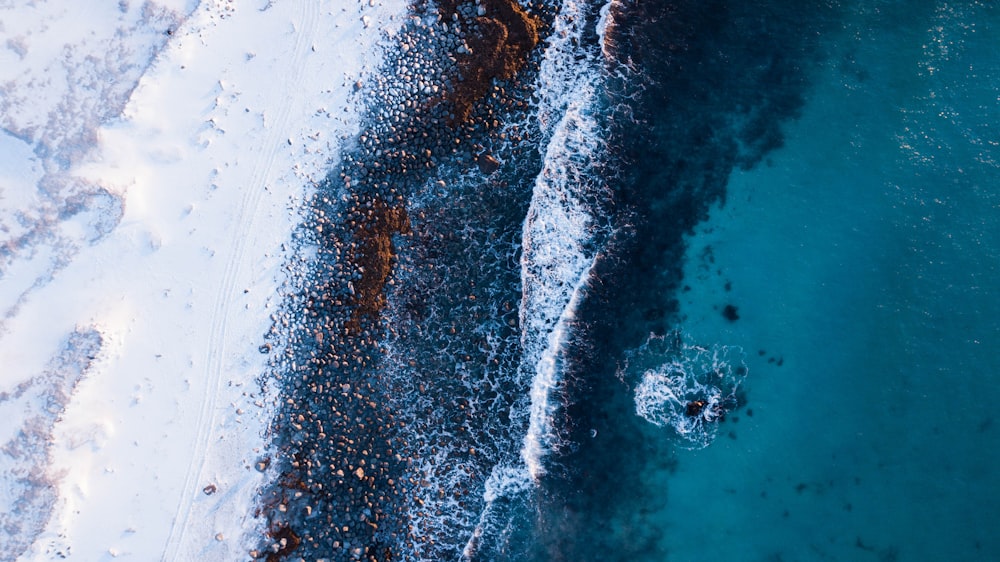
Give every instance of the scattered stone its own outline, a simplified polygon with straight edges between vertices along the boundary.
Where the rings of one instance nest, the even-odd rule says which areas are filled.
[[[494,79],[508,80],[514,77],[524,64],[529,53],[539,42],[538,30],[541,24],[537,17],[528,13],[514,0],[483,0],[481,6],[483,15],[463,19],[468,26],[476,28],[476,32],[467,37],[466,45],[470,53],[459,55],[459,70],[461,79],[451,93],[450,97],[455,109],[453,123],[465,122],[471,115],[473,104],[490,91]],[[451,12],[455,20],[458,13],[454,2],[440,2],[442,13]]]
[[[277,562],[298,548],[301,543],[300,537],[288,526],[284,526],[270,534],[275,541],[270,547],[273,553],[267,556],[267,562]]]
[[[442,508],[437,498],[461,498],[472,490],[435,488],[432,476],[410,464],[409,445],[399,437],[420,420],[405,419],[391,409],[396,398],[385,396],[380,368],[385,352],[379,347],[385,330],[394,330],[384,309],[390,301],[397,311],[398,285],[413,280],[406,275],[418,248],[430,237],[449,236],[434,224],[434,216],[406,207],[415,182],[450,196],[452,175],[435,175],[433,169],[478,167],[487,176],[502,166],[491,150],[510,164],[518,160],[507,148],[528,136],[504,120],[505,108],[527,108],[516,77],[537,43],[543,11],[526,12],[516,0],[440,0],[423,8],[440,12],[410,19],[400,32],[392,71],[353,84],[354,91],[372,97],[372,123],[357,138],[358,150],[346,153],[338,173],[330,174],[331,190],[319,185],[302,232],[305,239],[320,254],[313,269],[297,280],[290,310],[274,314],[267,348],[275,379],[289,391],[280,397],[274,428],[278,449],[274,482],[266,488],[258,515],[267,517],[266,532],[255,554],[268,562],[316,558],[383,560],[401,559],[394,543],[421,559],[440,559],[432,535],[419,536],[400,514],[417,507]],[[489,301],[479,287],[457,293],[456,307],[471,303],[488,315]],[[464,443],[460,445],[473,458],[489,456]],[[470,413],[463,404],[461,415],[445,423],[461,423]],[[271,458],[255,463],[260,472],[269,469]],[[416,294],[433,292],[435,285],[411,289]],[[412,311],[418,322],[424,312],[417,303]],[[499,134],[488,140],[479,136],[493,131]],[[431,387],[426,398],[431,399],[438,393]],[[466,55],[455,54],[464,43]],[[391,547],[379,537],[390,537]],[[295,525],[301,539],[288,526]]]
[[[480,171],[485,175],[489,175],[497,171],[500,166],[500,162],[490,154],[484,152],[477,157],[477,163]]]

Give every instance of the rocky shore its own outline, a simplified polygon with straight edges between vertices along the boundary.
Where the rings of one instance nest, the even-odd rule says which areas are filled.
[[[474,104],[490,90],[495,80],[511,80],[525,63],[527,55],[538,44],[541,21],[538,17],[528,13],[514,0],[483,0],[477,5],[475,17],[471,17],[467,10],[460,10],[457,1],[443,2],[440,7],[441,17],[456,20],[468,30],[465,44],[460,48],[458,60],[459,80],[449,94],[449,100],[454,106],[455,122],[468,119]]]
[[[390,377],[385,338],[416,324],[390,325],[387,320],[388,294],[407,294],[397,304],[405,309],[393,318],[420,321],[414,310],[439,297],[426,293],[469,281],[435,270],[435,247],[450,237],[426,210],[412,214],[413,199],[432,186],[454,180],[454,174],[479,174],[483,181],[506,165],[492,152],[519,146],[525,131],[510,119],[528,106],[524,78],[532,73],[532,56],[544,27],[544,10],[522,8],[513,0],[483,0],[478,3],[450,0],[435,7],[414,7],[412,18],[396,37],[388,67],[358,89],[369,115],[355,146],[316,191],[294,243],[293,280],[262,351],[272,353],[272,370],[264,382],[281,386],[284,401],[271,429],[276,458],[257,467],[277,474],[273,484],[265,490],[259,512],[270,530],[250,556],[260,560],[398,560],[427,558],[438,540],[417,520],[427,515],[430,474],[413,430],[424,421],[400,408],[408,402],[441,402],[424,383],[406,389]],[[506,326],[517,313],[509,302],[497,317]],[[464,433],[467,413],[456,418],[454,433]],[[478,305],[473,293],[455,308]],[[463,453],[475,454],[472,444],[462,445]],[[421,369],[411,360],[408,368]]]

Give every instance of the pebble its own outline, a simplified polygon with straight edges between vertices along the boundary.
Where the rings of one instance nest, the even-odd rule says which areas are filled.
[[[294,555],[317,560],[316,554],[331,555],[331,548],[344,549],[336,558],[384,559],[366,550],[375,536],[408,536],[407,518],[398,516],[400,502],[424,503],[419,494],[426,494],[428,509],[438,509],[438,493],[407,453],[425,446],[396,440],[400,434],[421,421],[396,417],[386,409],[388,389],[381,387],[378,373],[384,325],[357,316],[357,301],[394,285],[400,263],[367,259],[366,231],[390,230],[393,234],[377,240],[394,248],[398,241],[408,245],[411,234],[380,224],[392,219],[386,209],[404,208],[415,184],[444,190],[449,186],[440,179],[430,184],[435,166],[456,164],[488,175],[501,163],[476,142],[494,118],[478,115],[464,125],[451,122],[457,118],[446,100],[459,83],[459,66],[451,52],[471,53],[466,40],[475,45],[470,18],[487,13],[484,5],[465,1],[461,12],[444,21],[436,11],[410,20],[399,33],[398,53],[407,59],[398,61],[394,71],[353,82],[353,89],[369,100],[371,121],[358,137],[358,149],[343,156],[335,187],[318,189],[299,241],[315,249],[316,256],[287,265],[292,280],[287,290],[292,308],[274,316],[270,342],[260,348],[274,367],[274,379],[295,393],[283,395],[273,429],[281,449],[274,462],[280,474],[265,492],[266,515],[271,532],[301,523],[301,543]],[[273,552],[297,543],[272,535],[256,549]],[[477,457],[487,456],[462,442],[455,449]],[[432,399],[441,392],[433,385],[418,399]],[[267,471],[272,459],[257,460],[257,471]],[[470,293],[459,293],[463,303],[476,302]],[[367,14],[360,19],[366,28],[374,23]],[[373,276],[381,285],[372,291]],[[432,219],[421,217],[422,224],[431,224]]]

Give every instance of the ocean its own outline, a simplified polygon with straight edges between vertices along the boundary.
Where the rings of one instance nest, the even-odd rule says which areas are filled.
[[[269,524],[255,557],[270,560],[844,560],[987,560],[999,557],[996,458],[997,341],[1000,334],[1000,207],[997,124],[1000,119],[1000,8],[986,2],[767,2],[700,2],[445,0],[415,4],[384,69],[356,87],[367,114],[361,133],[314,192],[292,245],[298,274],[285,289],[284,308],[295,321],[274,326],[261,348],[273,366],[261,382],[278,387],[285,400],[270,430],[275,456],[258,467],[280,475],[262,494],[259,513]]]

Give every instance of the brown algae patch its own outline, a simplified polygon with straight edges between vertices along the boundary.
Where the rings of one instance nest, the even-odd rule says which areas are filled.
[[[469,118],[474,104],[490,91],[494,79],[511,80],[524,65],[531,50],[538,44],[541,21],[537,16],[528,13],[514,0],[483,0],[477,16],[470,18],[462,17],[455,2],[442,2],[440,6],[441,15],[447,19],[457,16],[469,31],[466,41],[469,52],[457,54],[459,77],[448,98],[454,106],[454,122],[464,122]]]
[[[362,326],[362,316],[374,323],[378,322],[382,310],[386,304],[385,287],[391,274],[395,252],[393,236],[397,234],[408,234],[410,230],[410,223],[405,209],[401,206],[391,206],[379,198],[374,198],[356,210],[363,216],[358,222],[354,234],[355,257],[353,261],[359,266],[361,277],[354,285],[354,309],[347,328],[356,331]]]

